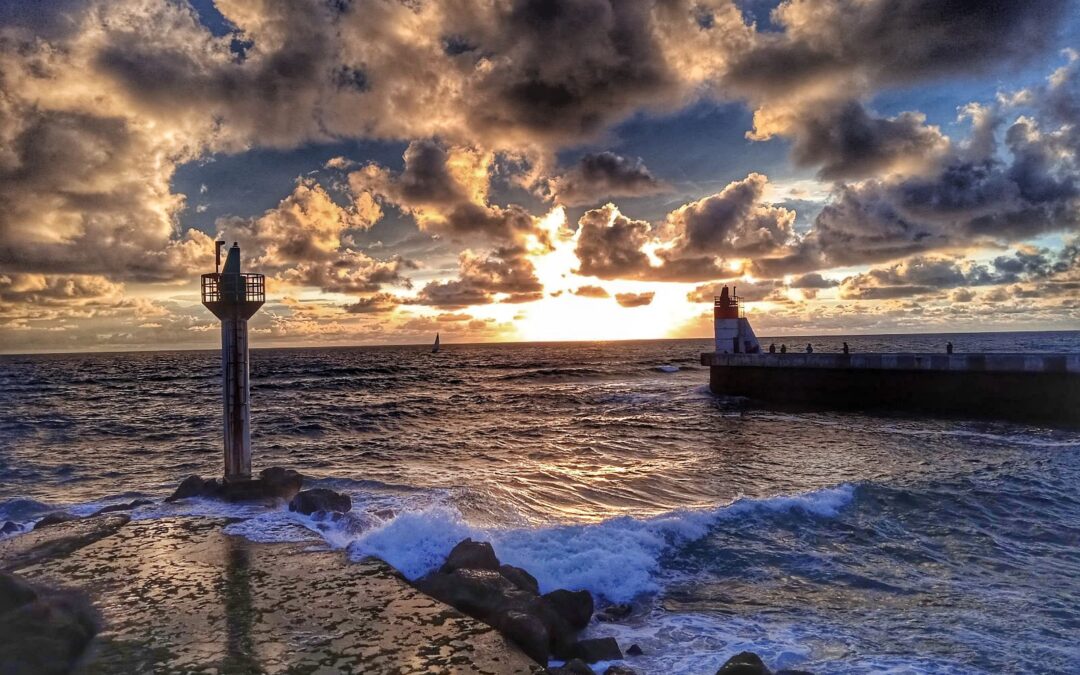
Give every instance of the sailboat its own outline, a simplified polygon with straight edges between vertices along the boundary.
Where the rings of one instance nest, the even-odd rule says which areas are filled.
[[[440,349],[440,339],[438,331],[432,348],[432,353],[438,353]]]

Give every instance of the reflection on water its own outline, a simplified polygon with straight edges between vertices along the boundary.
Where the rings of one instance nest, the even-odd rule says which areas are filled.
[[[306,523],[336,546],[382,555],[405,570],[419,574],[461,536],[491,537],[504,560],[528,568],[545,584],[587,588],[608,599],[636,599],[641,606],[632,623],[601,627],[648,648],[635,670],[655,673],[716,671],[715,654],[753,647],[779,662],[826,672],[869,672],[892,668],[947,672],[1071,671],[1080,661],[1072,636],[1080,623],[1074,600],[1080,593],[1080,433],[1025,425],[821,412],[792,414],[761,409],[710,394],[698,358],[707,340],[563,345],[447,346],[436,356],[426,348],[255,350],[252,355],[255,466],[280,465],[300,469],[315,485],[346,491],[353,497],[355,515],[344,524]],[[185,474],[220,472],[218,356],[213,352],[0,358],[0,519],[32,520],[58,505],[165,495]],[[853,350],[932,350],[948,338],[960,349],[1080,351],[1080,333],[1050,334],[847,338]],[[250,551],[239,543],[228,551],[221,598],[228,618],[226,652],[236,670],[253,667]],[[234,527],[258,540],[289,537],[297,522],[271,512]],[[840,338],[798,339],[821,352],[839,349]],[[758,500],[730,510],[722,507],[740,496]],[[151,508],[135,517],[157,517],[166,511]],[[780,497],[810,492],[801,503]]]

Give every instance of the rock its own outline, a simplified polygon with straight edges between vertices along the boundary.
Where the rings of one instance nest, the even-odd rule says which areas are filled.
[[[422,591],[478,619],[486,620],[499,610],[506,607],[514,598],[514,594],[525,594],[497,571],[478,569],[457,569],[450,573],[436,572],[418,580],[415,585]]]
[[[489,542],[475,542],[468,538],[456,545],[450,552],[440,570],[444,573],[449,573],[459,569],[499,570],[500,564]]]
[[[498,569],[501,574],[521,589],[539,595],[539,586],[537,580],[528,572],[521,568],[506,564],[502,564]]]
[[[615,622],[623,620],[631,614],[633,610],[633,605],[626,603],[608,605],[596,612],[596,617],[598,621],[605,622]]]
[[[623,655],[615,638],[607,637],[577,641],[570,649],[571,656],[578,658],[588,663],[594,663],[598,661],[623,660]]]
[[[227,482],[220,482],[216,479],[204,479],[196,475],[188,476],[165,502],[171,502],[181,499],[196,497],[218,499],[233,502],[262,501],[279,499],[288,501],[297,495],[302,487],[303,477],[296,471],[279,467],[272,467],[262,470],[258,479]]]
[[[4,614],[37,599],[37,593],[32,586],[16,575],[0,572],[0,615]]]
[[[759,656],[752,652],[744,651],[730,658],[721,666],[716,675],[773,675],[767,667]]]
[[[592,596],[588,591],[572,591],[560,589],[541,596],[576,630],[582,630],[587,626],[592,616],[594,607]]]
[[[594,671],[585,663],[579,659],[572,659],[562,666],[547,670],[552,675],[595,675]]]
[[[95,512],[92,516],[96,516],[115,512],[132,510],[140,506],[152,504],[153,500],[143,499],[136,499],[132,501],[125,503],[110,505],[102,508]]]
[[[636,671],[626,666],[620,665],[612,665],[605,670],[603,675],[636,675]]]
[[[17,524],[11,521],[6,521],[0,529],[0,535],[6,535],[15,533],[21,531],[22,528]]]
[[[351,510],[352,505],[350,496],[323,488],[316,488],[299,492],[290,502],[288,507],[290,511],[295,511],[306,515],[310,515],[316,512],[334,512],[345,513]]]
[[[7,610],[0,613],[0,668],[5,675],[68,673],[86,649],[97,630],[97,616],[81,593],[34,588],[14,575],[0,573],[0,605]]]
[[[639,656],[643,655],[643,651],[638,644],[633,644],[627,649],[626,654],[630,656]]]
[[[79,516],[65,512],[53,512],[45,516],[36,523],[33,529],[39,529],[53,525],[80,519]]]
[[[172,502],[182,499],[194,497],[203,497],[216,495],[220,487],[216,479],[206,480],[197,475],[191,475],[184,479],[171,496],[163,500],[166,502]]]
[[[297,471],[280,467],[270,467],[260,472],[260,479],[264,486],[265,496],[286,500],[290,500],[300,492],[303,482],[303,476]]]
[[[496,615],[489,624],[516,644],[531,658],[542,664],[548,663],[550,637],[547,629],[542,621],[535,616],[516,610],[507,610]]]

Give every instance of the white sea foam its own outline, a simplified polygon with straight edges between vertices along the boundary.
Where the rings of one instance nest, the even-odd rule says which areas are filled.
[[[657,366],[657,370],[667,373],[673,373],[677,372],[681,369],[677,366],[667,364],[663,365]]]
[[[347,545],[352,557],[376,556],[387,561],[411,579],[435,570],[456,543],[466,537],[490,541],[501,561],[528,569],[537,579],[543,592],[557,588],[585,589],[616,603],[661,590],[657,576],[661,555],[670,547],[700,539],[717,523],[728,517],[744,517],[755,512],[777,512],[797,510],[830,518],[853,498],[854,486],[844,485],[804,494],[761,499],[742,499],[716,509],[682,510],[647,519],[621,517],[591,525],[571,525],[535,528],[478,528],[469,524],[453,506],[440,505],[402,513],[354,536],[340,530],[325,533],[331,545]]]

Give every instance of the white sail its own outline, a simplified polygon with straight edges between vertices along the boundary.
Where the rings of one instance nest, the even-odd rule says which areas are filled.
[[[440,340],[439,333],[437,333],[432,349],[432,353],[438,353],[440,348]]]

